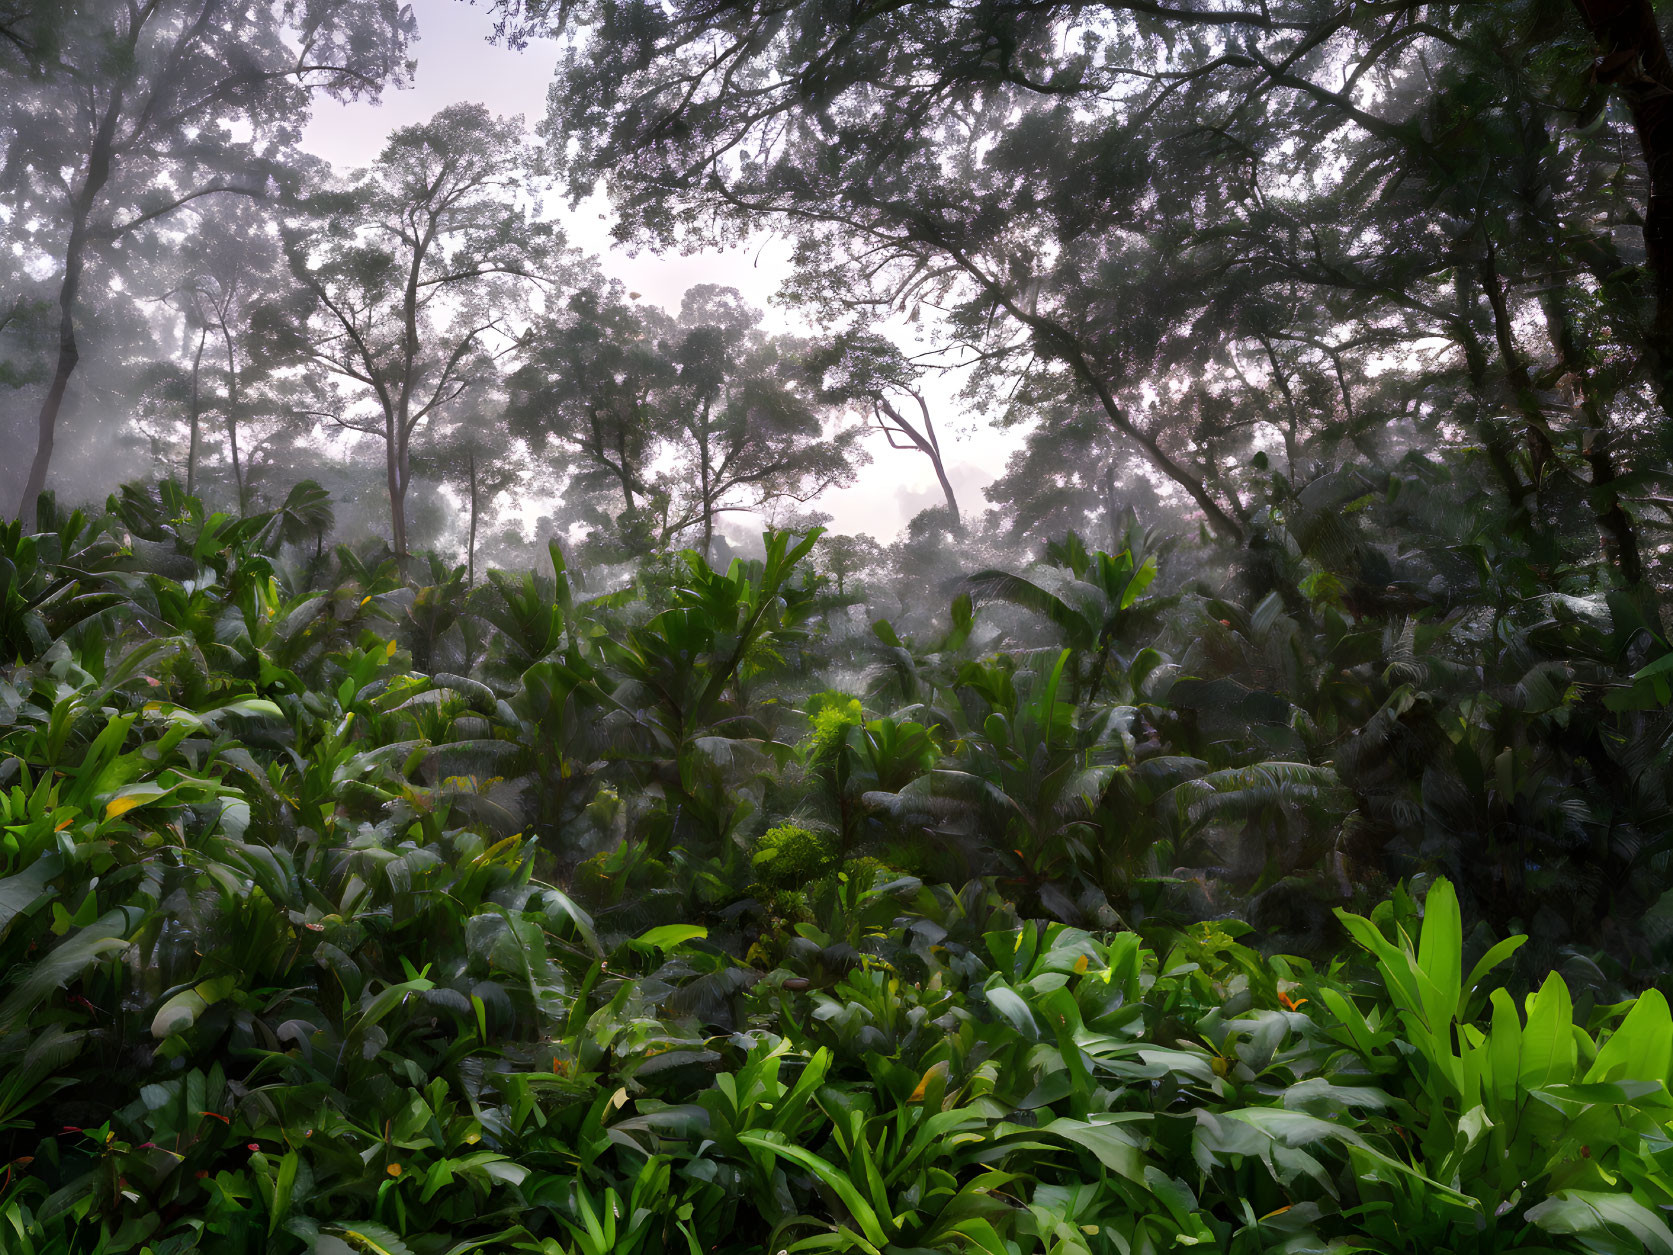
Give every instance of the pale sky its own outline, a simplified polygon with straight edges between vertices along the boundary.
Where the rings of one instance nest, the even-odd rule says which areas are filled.
[[[427,119],[445,106],[463,101],[479,102],[501,116],[521,115],[531,127],[543,117],[558,46],[540,40],[517,52],[489,43],[493,22],[487,11],[458,0],[411,0],[420,32],[414,88],[385,94],[383,103],[342,105],[319,97],[304,137],[305,147],[343,169],[366,165],[376,157],[391,129]],[[807,331],[769,303],[786,271],[789,246],[783,239],[764,237],[746,249],[685,255],[631,254],[611,244],[608,204],[589,203],[572,213],[564,205],[554,207],[572,243],[601,257],[606,272],[671,312],[677,310],[685,289],[700,282],[734,286],[785,330]],[[866,532],[888,542],[915,513],[942,500],[928,461],[915,453],[893,451],[878,435],[869,441],[873,458],[853,487],[821,497],[816,506],[833,515],[832,527],[839,532]],[[1000,472],[1016,438],[964,417],[955,395],[963,380],[956,376],[925,380],[949,472],[963,512],[974,517],[986,507],[980,490]]]

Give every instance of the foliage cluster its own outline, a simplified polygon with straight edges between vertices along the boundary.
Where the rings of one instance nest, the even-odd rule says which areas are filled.
[[[0,4],[0,351],[5,400],[34,417],[19,520],[0,529],[0,1244],[26,1252],[802,1252],[1519,1251],[1672,1252],[1673,658],[1664,621],[1673,386],[1673,67],[1651,0],[930,6],[500,0],[505,34],[566,39],[543,146],[475,104],[396,131],[370,168],[341,179],[297,148],[310,96],[368,97],[410,75],[411,11],[389,0]],[[731,289],[696,286],[677,316],[644,306],[567,251],[539,205],[554,174],[580,199],[606,181],[625,238],[666,245],[730,244],[766,223],[794,238],[790,295],[823,323],[817,343],[771,335]],[[757,560],[716,561],[722,517],[805,507],[864,459],[846,415],[930,461],[943,499],[891,550],[805,526],[768,532]],[[336,545],[332,496],[307,482],[279,501],[262,482],[321,423],[379,446],[392,551]],[[1031,431],[983,517],[959,506],[921,374],[953,360],[971,367],[969,398]],[[45,487],[61,417],[139,431],[186,485],[125,486],[100,513],[60,512]],[[477,574],[478,510],[514,482],[551,478],[595,568]],[[461,566],[424,554],[415,476],[449,479],[468,508]],[[1191,549],[1132,525],[1132,507],[1198,534]],[[928,311],[933,344],[910,355],[886,335]]]
[[[18,1252],[248,1250],[303,1252],[923,1251],[1050,1252],[1388,1250],[1670,1252],[1673,1020],[1662,992],[1622,996],[1628,953],[1556,974],[1482,923],[1480,875],[1351,905],[1336,877],[1356,801],[1309,739],[1324,720],[1383,717],[1345,693],[1291,710],[1209,662],[1275,640],[1293,668],[1308,662],[1312,630],[1382,638],[1344,619],[1203,599],[1219,656],[1170,633],[1195,592],[1154,593],[1158,557],[1139,532],[1112,556],[1067,539],[1030,575],[976,573],[932,638],[828,631],[849,609],[808,566],[819,537],[768,534],[762,559],[715,571],[695,553],[589,597],[554,546],[550,577],[494,572],[478,587],[439,562],[415,585],[387,558],[319,544],[329,505],[305,484],[277,512],[235,519],[167,486],[124,491],[99,518],[45,510],[51,533],[5,529],[0,729],[0,1231]],[[1006,650],[994,624],[1003,598],[1058,624],[1067,648]],[[1654,668],[1609,690],[1624,719],[1656,698]],[[1416,619],[1396,632],[1433,665],[1456,642]],[[1448,754],[1477,754],[1492,724],[1479,696]],[[1523,717],[1530,742],[1551,706],[1502,701],[1491,718]],[[1535,848],[1524,844],[1520,912],[1540,901]],[[1411,692],[1416,664],[1394,657],[1380,683]],[[1274,902],[1305,918],[1300,932],[1273,925]]]

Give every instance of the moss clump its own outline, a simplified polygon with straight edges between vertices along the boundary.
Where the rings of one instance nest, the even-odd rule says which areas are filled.
[[[775,889],[804,889],[831,871],[838,861],[838,853],[832,837],[796,825],[784,824],[767,830],[760,839],[751,863],[757,879],[762,885]]]

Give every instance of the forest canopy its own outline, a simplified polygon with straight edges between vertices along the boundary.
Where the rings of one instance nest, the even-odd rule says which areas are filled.
[[[1397,1251],[1673,1253],[1673,643],[1673,63],[1653,0],[1111,0],[1107,3],[497,0],[488,19],[504,55],[556,54],[546,114],[529,121],[468,98],[392,128],[363,167],[335,166],[307,148],[309,117],[411,86],[438,7],[376,0],[0,2],[0,492],[0,1249],[39,1255],[823,1252],[1095,1255]],[[665,303],[625,282],[621,249],[707,259],[705,276]],[[789,256],[773,301],[748,299],[742,261],[778,241]]]

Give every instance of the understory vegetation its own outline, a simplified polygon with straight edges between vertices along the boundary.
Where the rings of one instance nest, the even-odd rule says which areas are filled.
[[[822,575],[820,534],[768,533],[761,557],[716,571],[691,550],[586,587],[555,544],[545,573],[466,578],[439,560],[409,579],[384,549],[326,548],[330,501],[304,483],[273,513],[232,518],[167,485],[127,489],[96,516],[41,506],[48,531],[0,533],[0,965],[0,1244],[15,1253],[108,1252],[915,1252],[1671,1251],[1673,1108],[1661,829],[1667,665],[1642,662],[1576,597],[1514,597],[1515,571],[1501,564],[1470,613],[1368,616],[1343,611],[1316,570],[1312,604],[1218,597],[1138,527],[1110,554],[1069,535],[1022,571],[970,571],[912,632],[870,615],[861,585]]]

